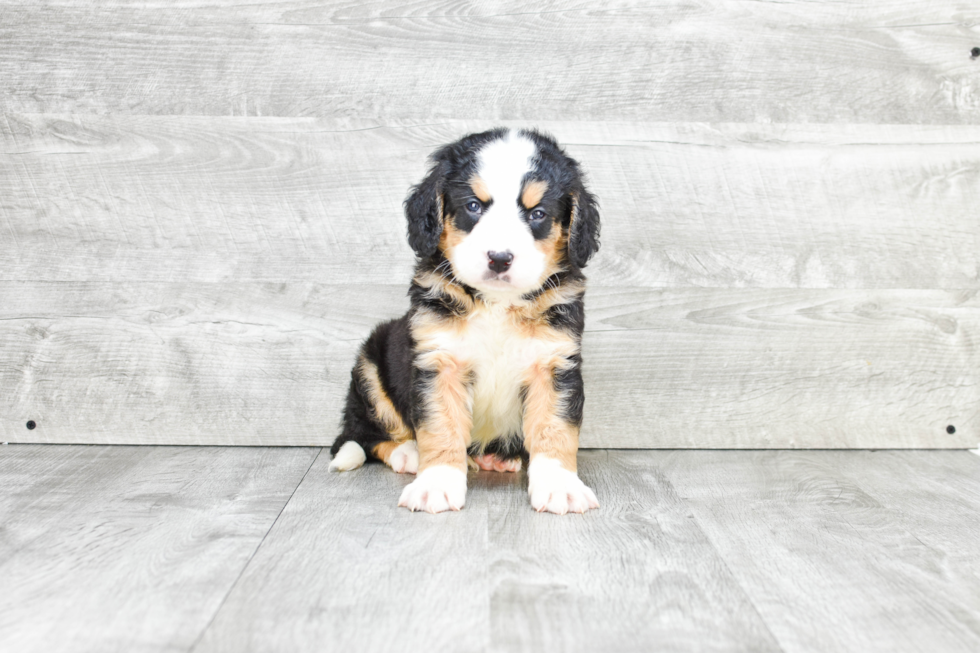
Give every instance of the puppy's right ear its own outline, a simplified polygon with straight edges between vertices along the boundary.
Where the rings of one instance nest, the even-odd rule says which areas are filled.
[[[405,211],[408,223],[408,242],[419,258],[426,258],[436,253],[443,228],[443,198],[444,162],[437,157],[435,163],[424,180],[414,187],[404,203]]]

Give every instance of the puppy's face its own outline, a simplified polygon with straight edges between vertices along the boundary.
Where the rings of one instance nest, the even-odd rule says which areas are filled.
[[[505,137],[489,142],[477,151],[467,179],[450,179],[445,194],[445,224],[440,246],[458,280],[488,295],[521,295],[538,288],[554,270],[563,238],[560,218],[564,208],[555,193],[547,194],[549,185],[534,168],[536,148],[528,139],[509,132]]]
[[[456,279],[490,298],[514,298],[540,288],[547,278],[564,267],[582,266],[598,245],[598,218],[593,197],[584,189],[576,162],[566,156],[553,140],[535,132],[497,130],[469,136],[434,153],[435,166],[406,202],[410,240],[420,256],[431,255],[427,248],[442,252]],[[424,233],[427,227],[439,233]],[[579,238],[586,241],[575,248]]]

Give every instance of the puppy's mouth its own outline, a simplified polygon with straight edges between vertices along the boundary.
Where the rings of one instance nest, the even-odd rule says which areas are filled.
[[[502,273],[502,274],[491,271],[488,271],[484,273],[482,280],[487,285],[501,287],[506,287],[511,285],[511,279],[509,273]]]

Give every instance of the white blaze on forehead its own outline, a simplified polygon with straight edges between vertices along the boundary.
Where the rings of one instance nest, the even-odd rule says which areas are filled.
[[[482,188],[490,195],[491,203],[471,230],[453,250],[449,258],[456,276],[463,282],[484,292],[486,296],[498,299],[518,297],[540,285],[545,268],[545,255],[536,247],[533,234],[522,216],[522,210],[518,203],[522,190],[522,181],[532,169],[532,160],[536,153],[536,147],[530,139],[508,131],[505,136],[482,147],[478,153],[476,174]],[[490,251],[512,253],[512,265],[497,277],[488,270]]]
[[[479,151],[478,175],[484,180],[494,202],[494,208],[499,208],[498,204],[505,203],[515,206],[522,190],[521,184],[524,177],[532,168],[531,160],[537,150],[530,140],[509,131],[504,138],[493,141]]]

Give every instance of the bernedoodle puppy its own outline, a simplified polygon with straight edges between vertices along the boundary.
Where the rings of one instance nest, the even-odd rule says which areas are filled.
[[[370,454],[400,473],[417,473],[416,479],[404,488],[398,506],[434,513],[464,507],[468,465],[500,472],[518,472],[527,457],[528,487],[533,509],[561,514],[598,508],[597,496],[577,476],[577,451],[584,399],[581,365],[585,278],[581,270],[599,247],[599,217],[595,198],[586,190],[578,163],[566,155],[552,138],[537,131],[498,129],[466,136],[433,152],[430,172],[405,201],[409,242],[418,258],[409,292],[411,307],[406,316],[378,325],[359,351],[346,401],[342,433],[333,444],[331,469],[343,471],[359,468]]]

